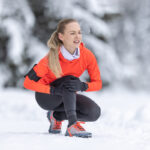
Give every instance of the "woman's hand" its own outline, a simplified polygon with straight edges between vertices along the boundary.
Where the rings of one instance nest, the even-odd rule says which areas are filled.
[[[63,85],[63,86],[71,92],[82,91],[86,91],[88,87],[88,85],[86,83],[82,82],[78,79],[74,79],[76,80],[69,80],[64,82]]]
[[[53,95],[62,95],[63,91],[64,89],[65,91],[65,87],[63,86],[64,82],[72,80],[80,80],[76,77],[71,75],[66,75],[68,76],[64,76],[62,77],[57,79],[50,83],[50,94]],[[66,90],[68,90],[67,88]]]

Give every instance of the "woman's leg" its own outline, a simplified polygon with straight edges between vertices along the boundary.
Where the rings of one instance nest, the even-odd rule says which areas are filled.
[[[57,111],[62,112],[60,113],[65,114],[65,119],[68,119],[69,123],[69,125],[70,125],[77,121],[76,110],[76,93],[72,92],[67,91],[69,90],[64,89],[62,95],[62,96],[53,95],[41,93],[36,92],[35,95],[35,99],[36,97],[37,102],[43,109],[48,110],[54,110],[54,118],[55,116],[57,120],[64,120],[61,117],[61,115],[55,115]]]
[[[86,96],[85,95],[77,94],[77,114],[78,120],[83,121],[95,121],[99,118],[101,114],[101,110],[100,108],[93,100]]]
[[[76,94],[76,106],[77,120],[80,121],[95,121],[99,118],[101,114],[101,110],[99,106],[92,100],[88,97],[80,94]],[[66,112],[59,111],[61,110],[65,107],[64,106],[63,104],[61,105],[56,109],[55,114],[56,117],[60,117],[62,121],[63,120],[66,120],[67,118],[67,117],[65,113]]]
[[[68,117],[69,115],[71,119],[72,118],[70,122],[73,122],[77,120],[82,121],[93,121],[97,120],[100,116],[101,114],[101,110],[99,106],[92,100],[89,97],[79,94],[65,92],[64,96],[53,96],[49,94],[40,93],[36,92],[35,96],[38,104],[44,109],[47,110],[54,110],[54,117],[58,120],[69,120]],[[77,114],[77,118],[76,120],[76,116]],[[76,115],[75,113],[76,111]]]
[[[35,98],[40,107],[46,110],[53,110],[58,107],[62,104],[62,97],[57,95],[52,95],[44,93],[35,92]],[[60,111],[64,111],[64,107],[63,110]]]

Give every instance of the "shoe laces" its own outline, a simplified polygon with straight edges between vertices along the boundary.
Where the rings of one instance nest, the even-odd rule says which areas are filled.
[[[85,122],[76,122],[75,126],[81,131],[85,131],[85,129],[79,124],[85,124]]]

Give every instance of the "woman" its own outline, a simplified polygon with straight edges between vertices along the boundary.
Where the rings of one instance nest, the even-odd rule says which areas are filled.
[[[82,36],[79,23],[73,19],[65,19],[60,21],[55,32],[51,36],[47,43],[47,44],[50,49],[49,53],[45,57],[40,60],[38,64],[34,65],[34,66],[25,77],[24,86],[25,88],[36,91],[35,96],[37,102],[43,109],[48,110],[47,116],[50,122],[49,133],[61,133],[62,120],[68,120],[68,124],[65,136],[74,136],[86,138],[92,136],[92,134],[88,132],[80,125],[81,121],[87,122],[88,121],[94,121],[98,119],[100,115],[101,111],[99,106],[93,101],[89,97],[76,93],[79,91],[99,91],[102,87],[102,82],[100,76],[100,72],[97,64],[96,59],[92,52],[86,48],[82,42]],[[90,82],[82,82],[79,78],[87,68],[90,78]]]

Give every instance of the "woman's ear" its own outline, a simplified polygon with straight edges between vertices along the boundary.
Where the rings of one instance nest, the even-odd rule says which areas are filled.
[[[58,33],[58,37],[63,43],[63,34],[62,33]]]

